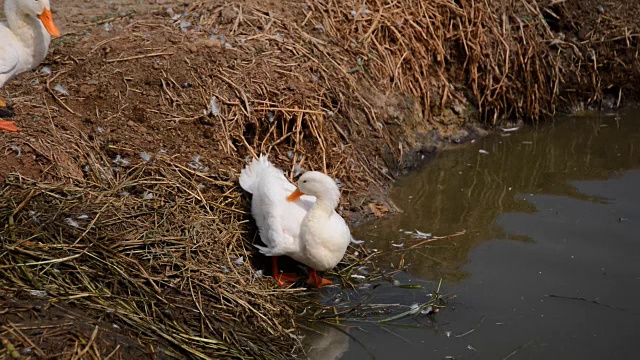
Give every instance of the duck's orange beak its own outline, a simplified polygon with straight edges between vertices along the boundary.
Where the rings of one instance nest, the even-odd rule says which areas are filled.
[[[287,197],[287,200],[290,202],[292,202],[298,199],[303,195],[305,195],[298,189],[300,188],[296,188],[296,189],[292,194]]]
[[[38,15],[38,17],[43,24],[45,28],[52,37],[58,37],[60,36],[60,32],[53,20],[52,14],[50,10],[51,9],[45,9],[42,14]]]

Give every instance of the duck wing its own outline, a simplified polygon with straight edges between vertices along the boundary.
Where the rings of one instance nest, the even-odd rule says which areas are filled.
[[[297,188],[286,179],[281,171],[274,167],[266,171],[264,171],[253,193],[252,204],[252,214],[259,229],[260,236],[265,246],[256,246],[264,255],[273,256],[291,255],[300,251],[300,229],[302,221],[314,202],[313,197],[306,197],[294,202],[288,202],[287,197]]]
[[[17,68],[20,57],[16,48],[10,40],[15,39],[15,37],[11,31],[7,27],[0,23],[0,86],[4,85],[4,81],[8,80],[13,71]]]

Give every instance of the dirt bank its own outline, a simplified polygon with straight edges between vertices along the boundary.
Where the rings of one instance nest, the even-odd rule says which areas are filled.
[[[50,55],[38,70],[22,75],[0,90],[13,104],[21,134],[0,133],[0,243],[0,324],[0,336],[21,352],[39,351],[65,358],[91,353],[94,358],[143,356],[154,357],[286,357],[298,350],[293,315],[302,310],[293,303],[306,298],[300,290],[279,290],[270,279],[259,277],[247,207],[248,201],[237,185],[237,176],[246,158],[267,151],[276,164],[292,174],[308,168],[327,172],[344,183],[341,211],[353,221],[366,213],[382,214],[391,207],[382,197],[395,175],[415,165],[435,149],[482,134],[487,127],[546,118],[563,109],[577,110],[585,106],[619,106],[635,99],[640,82],[638,5],[631,2],[577,1],[366,1],[223,1],[192,2],[154,1],[85,2],[54,0],[55,16],[65,36],[54,41]]]

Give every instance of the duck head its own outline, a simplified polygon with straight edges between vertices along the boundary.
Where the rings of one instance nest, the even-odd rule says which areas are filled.
[[[340,196],[340,191],[335,181],[327,175],[323,173],[315,171],[308,171],[301,176],[298,181],[298,186],[295,192],[288,197],[288,201],[294,201],[304,194],[314,196],[320,201],[325,201],[334,208],[337,206]]]
[[[6,6],[11,5],[8,3],[12,2],[17,13],[21,15],[30,16],[38,18],[42,23],[49,34],[53,37],[60,37],[60,32],[53,20],[50,4],[50,0],[6,0]]]

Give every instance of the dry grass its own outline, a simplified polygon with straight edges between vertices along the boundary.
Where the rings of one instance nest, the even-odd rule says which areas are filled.
[[[122,327],[122,333],[140,338],[138,346],[143,353],[157,352],[159,356],[206,358],[223,356],[284,358],[280,350],[290,342],[289,332],[293,326],[290,302],[295,300],[295,290],[273,289],[273,283],[259,279],[249,261],[239,261],[251,257],[243,243],[247,237],[244,204],[234,184],[213,175],[202,174],[175,162],[163,154],[121,169],[97,149],[88,147],[81,150],[86,156],[86,178],[71,185],[42,184],[17,176],[10,178],[0,192],[0,223],[9,225],[0,230],[4,250],[0,260],[3,295],[27,293],[48,301],[47,307],[72,306],[90,319],[95,332],[110,331],[111,323]],[[13,336],[13,346],[29,347],[28,341],[43,344],[45,353],[52,354],[54,349],[66,353],[62,358],[80,358],[74,343],[60,344],[50,340],[38,325],[23,329],[24,337],[17,337],[11,327],[5,326],[0,332],[3,337]],[[108,349],[90,346],[97,334],[92,334],[83,351],[92,353],[91,358],[102,358]],[[84,318],[74,318],[73,323],[83,323]]]
[[[353,71],[362,72],[371,85],[385,89],[387,94],[402,91],[421,100],[425,118],[438,120],[440,113],[459,102],[471,101],[478,109],[483,120],[492,124],[508,119],[534,120],[553,116],[559,108],[566,108],[573,100],[599,104],[608,91],[617,96],[621,89],[634,89],[628,81],[638,77],[639,54],[636,50],[640,33],[639,22],[624,15],[637,11],[638,5],[609,4],[606,11],[595,2],[584,2],[581,6],[563,1],[510,0],[506,1],[402,0],[391,2],[379,0],[367,1],[365,6],[355,1],[313,1],[314,9],[322,14],[322,24],[333,39],[341,39],[342,48],[351,50],[359,65]],[[586,35],[588,42],[579,31],[591,29]],[[465,87],[471,88],[472,97],[465,94]],[[589,14],[597,11],[603,11],[601,16]],[[595,17],[598,21],[594,24],[586,23]],[[632,79],[619,77],[626,72]],[[608,48],[602,44],[614,45]]]

